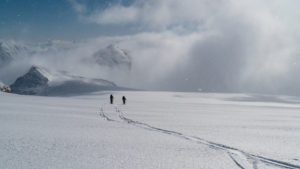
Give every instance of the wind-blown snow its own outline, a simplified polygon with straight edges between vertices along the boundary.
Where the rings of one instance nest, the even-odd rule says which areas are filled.
[[[72,97],[52,97],[24,96],[2,93],[0,91],[0,168],[88,168],[113,168],[143,169],[152,168],[160,169],[206,168],[300,168],[300,153],[298,149],[300,138],[300,99],[295,97],[237,94],[176,93],[166,92],[114,92],[116,105],[107,104],[110,92],[102,92],[84,96]],[[121,95],[127,96],[128,105],[121,105]]]

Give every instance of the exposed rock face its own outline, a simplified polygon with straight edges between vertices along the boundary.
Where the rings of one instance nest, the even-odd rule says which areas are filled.
[[[128,52],[122,49],[121,49],[114,45],[109,45],[109,46],[105,48],[100,50],[93,55],[93,59],[97,62],[96,63],[102,66],[107,66],[113,68],[125,68],[129,70],[131,69],[131,57],[128,53]]]
[[[30,69],[26,74],[20,77],[10,86],[11,88],[12,93],[22,94],[29,95],[38,95],[43,93],[48,87],[48,78],[47,78],[39,71],[37,67],[34,66],[30,68]]]

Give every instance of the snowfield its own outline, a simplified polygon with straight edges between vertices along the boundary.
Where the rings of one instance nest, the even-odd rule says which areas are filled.
[[[115,105],[108,104],[110,92],[100,92],[82,96],[58,97],[24,96],[4,93],[0,92],[0,169],[134,169],[217,169],[252,168],[257,169],[272,168],[300,168],[300,98],[295,97],[240,94],[197,93],[163,92],[131,92],[113,92],[115,99]],[[128,104],[123,106],[120,99],[124,94],[127,98]]]

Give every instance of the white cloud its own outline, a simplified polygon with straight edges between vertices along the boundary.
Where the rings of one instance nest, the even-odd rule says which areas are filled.
[[[80,3],[76,0],[67,0],[71,5],[74,10],[79,13],[83,13],[87,11],[87,9],[85,5]]]
[[[86,20],[100,24],[127,24],[135,22],[137,20],[139,12],[139,9],[138,9],[134,7],[126,7],[118,5],[116,6],[114,6],[101,12],[96,12],[87,18],[86,19]]]
[[[81,8],[72,7],[86,20],[97,23],[100,27],[107,24],[118,27],[125,24],[137,26],[139,31],[130,35],[101,37],[90,39],[83,43],[75,50],[58,54],[52,61],[48,55],[43,62],[49,65],[58,66],[80,74],[104,78],[115,81],[119,84],[140,88],[194,91],[200,88],[206,91],[238,91],[271,92],[291,94],[300,93],[300,89],[296,87],[300,85],[299,75],[300,53],[298,45],[300,41],[299,29],[300,25],[297,20],[300,16],[295,7],[300,3],[296,0],[285,1],[281,0],[195,0],[144,0],[136,2],[129,6],[123,6],[119,4],[113,5],[102,11],[90,11],[91,15],[81,15],[86,7]],[[126,76],[113,72],[100,71],[97,67],[84,65],[80,62],[81,58],[112,43],[116,44],[122,48],[129,50],[134,60],[132,72]],[[58,62],[62,65],[57,65],[57,60],[65,58],[67,62]],[[76,5],[77,1],[70,0],[70,2]],[[72,65],[68,65],[71,61]]]
[[[140,1],[137,1],[130,6],[123,6],[119,4],[114,5],[109,7],[104,10],[91,12],[93,14],[86,16],[86,20],[100,24],[136,24],[140,26],[156,29],[166,28],[171,25],[175,25],[187,23],[201,23],[209,18],[213,13],[217,13],[220,7],[223,2],[218,0],[217,1],[201,0],[184,0],[186,1],[178,0],[144,0]]]

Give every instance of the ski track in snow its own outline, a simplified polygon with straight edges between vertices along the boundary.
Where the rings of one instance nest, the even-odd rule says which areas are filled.
[[[265,157],[258,155],[252,154],[236,148],[221,144],[206,140],[196,136],[189,136],[179,132],[164,129],[149,125],[149,124],[133,120],[124,116],[125,113],[121,111],[119,107],[117,106],[114,107],[116,112],[119,119],[112,119],[114,118],[108,116],[105,112],[105,108],[106,104],[103,104],[100,109],[99,116],[106,120],[106,121],[113,122],[125,122],[131,125],[144,129],[152,131],[154,131],[178,137],[186,140],[195,142],[199,144],[203,144],[208,146],[213,149],[225,151],[237,167],[241,169],[250,168],[257,169],[257,162],[261,162],[269,166],[271,166],[290,169],[300,169],[300,166],[288,163],[288,162],[281,161]],[[246,159],[247,166],[248,167],[242,166],[246,164],[241,162],[243,159],[243,155]],[[234,156],[240,157],[238,161]]]
[[[228,152],[229,157],[230,157],[237,166],[242,169],[245,169],[241,164],[237,162],[235,158],[231,155],[232,154]]]
[[[104,106],[106,105],[102,105],[100,110],[99,115],[103,118],[108,121],[116,121],[112,119],[105,115],[104,110]]]

